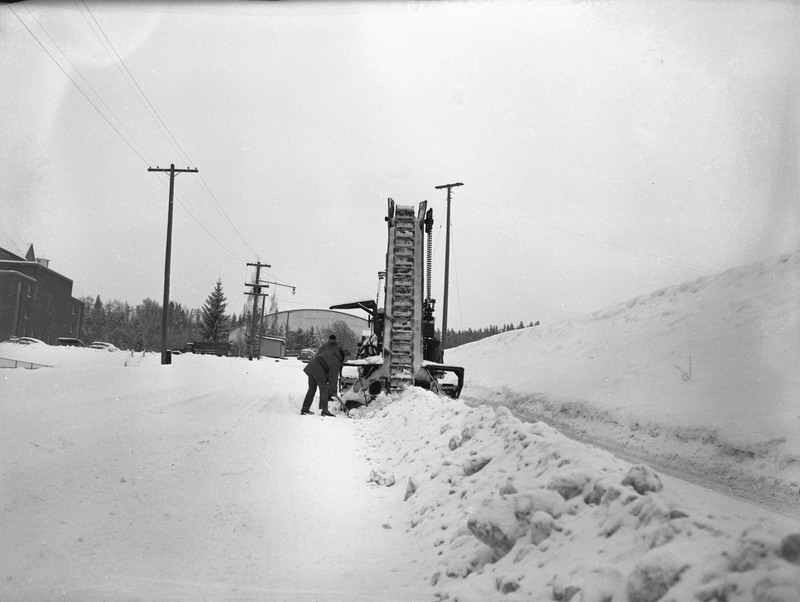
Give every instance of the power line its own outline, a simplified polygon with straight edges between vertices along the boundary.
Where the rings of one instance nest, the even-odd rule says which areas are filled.
[[[129,130],[125,126],[121,119],[116,115],[109,105],[75,65],[43,25],[30,10],[25,4],[26,9],[32,18],[63,57],[66,62],[78,75],[84,83],[95,96],[97,100],[116,121],[119,127],[113,123],[104,112],[69,74],[33,31],[28,26],[11,6],[8,7],[23,26],[71,83],[101,117],[133,152],[147,165],[154,163],[143,146]],[[222,214],[247,248],[255,254],[256,254],[252,247],[242,235],[225,212],[211,190],[205,180],[201,177],[203,183],[207,192],[212,198]],[[227,247],[215,236],[211,232],[192,212],[179,198],[178,200],[187,212],[205,232],[227,252],[240,262],[242,258],[238,256]],[[165,123],[165,127],[177,146],[180,153],[188,159],[188,157],[169,131]],[[153,107],[156,116],[163,125],[163,122]],[[141,151],[134,147],[134,143],[140,147]],[[81,12],[88,25],[92,26]],[[109,55],[115,63],[119,69],[117,62]],[[152,109],[152,104],[145,98]],[[87,5],[86,9],[92,15]],[[98,38],[96,31],[92,30]],[[123,78],[128,82],[123,73]],[[128,138],[121,132],[124,131]],[[109,53],[107,47],[105,52]],[[109,45],[113,47],[109,40]],[[96,22],[99,28],[99,23]],[[80,7],[78,9],[80,13]]]
[[[464,324],[463,317],[462,305],[461,301],[458,275],[457,256],[455,250],[455,234],[458,228],[452,227],[451,238],[451,243],[453,247],[453,270],[456,292],[456,296],[458,301],[459,315],[461,321],[462,329]]]
[[[24,22],[16,12],[10,6],[8,7],[45,52],[68,79],[98,113],[140,159],[148,165],[155,161],[148,162],[145,158],[125,137],[115,126],[70,75],[66,71],[35,34]],[[52,37],[26,6],[26,8],[36,22],[70,65],[79,75],[101,102],[120,124],[122,128],[135,140],[133,136],[124,126],[119,118],[113,112],[108,105],[74,65]],[[179,197],[178,201],[192,219],[224,250],[238,261],[243,261],[225,245],[198,219],[180,197]],[[146,151],[142,150],[143,154],[147,155]],[[167,186],[161,179],[162,185]]]
[[[241,233],[224,210],[204,178],[200,175],[200,180],[210,196],[213,200],[222,214],[234,231],[245,245],[251,251],[253,255],[259,255],[248,242]]]
[[[97,99],[103,106],[114,118],[120,127],[140,148],[143,154],[149,158],[146,151],[133,134],[127,129],[122,121],[113,111],[79,69],[70,59],[44,26],[31,11],[26,3],[24,6],[27,12],[45,34],[50,41],[61,54],[73,71],[77,73],[86,86],[93,92]]]
[[[232,251],[215,236],[193,213],[191,209],[185,204],[180,196],[177,196],[176,200],[186,211],[189,216],[207,233],[209,237],[213,239],[220,247],[238,261],[243,262],[243,258],[237,255]],[[168,185],[162,180],[158,180],[165,186]]]
[[[125,137],[105,115],[92,100],[67,72],[55,58],[34,33],[25,23],[11,6],[8,5],[9,10],[13,13],[23,26],[72,84],[103,119],[131,150],[147,165],[150,165],[145,158]]]
[[[94,28],[78,5],[77,0],[73,0],[79,11],[111,59],[113,63],[146,111],[150,114],[151,118],[155,117],[156,123],[169,144],[185,158],[188,164],[193,164],[171,132],[159,115],[119,54],[92,12],[83,0],[81,2],[97,28]],[[103,35],[102,40],[97,30]],[[113,51],[113,57],[109,50]]]
[[[173,145],[186,160],[188,164],[195,164],[185,151],[151,102],[146,94],[117,51],[100,24],[84,0],[80,1],[103,36],[107,45],[113,52],[116,57],[117,61],[113,61],[122,74],[119,65],[121,65],[128,77],[122,77],[136,86],[134,93],[140,101],[144,100],[143,106],[158,120],[157,125],[163,126],[162,135],[165,131],[168,137],[167,142]],[[243,236],[225,211],[203,176],[199,175],[200,182],[223,216],[240,239],[253,254],[258,254]],[[78,0],[72,0],[77,4]]]

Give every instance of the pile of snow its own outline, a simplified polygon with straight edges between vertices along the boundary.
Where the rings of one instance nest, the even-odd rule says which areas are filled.
[[[514,417],[507,408],[469,407],[459,400],[445,400],[419,389],[408,391],[393,404],[388,399],[359,413],[370,419],[362,429],[373,445],[371,483],[398,488],[407,506],[408,524],[402,526],[416,538],[417,556],[424,567],[436,600],[547,600],[654,602],[658,600],[790,601],[800,599],[800,523],[760,512],[662,476],[645,465],[631,465],[604,452],[569,439],[542,422],[526,423]]]
[[[568,434],[603,447],[619,455],[644,460],[652,465],[798,515],[800,483],[800,262],[800,251],[660,290],[583,317],[550,325],[513,331],[448,351],[446,362],[466,367],[466,385],[463,399],[473,402],[507,405],[517,416],[543,420]]]
[[[18,363],[19,367],[31,369],[46,368],[73,367],[77,366],[90,367],[128,365],[142,361],[148,354],[143,352],[136,353],[117,349],[112,350],[70,346],[54,346],[43,343],[20,344],[7,341],[0,343],[0,360],[4,360],[0,367],[13,367],[12,362]]]

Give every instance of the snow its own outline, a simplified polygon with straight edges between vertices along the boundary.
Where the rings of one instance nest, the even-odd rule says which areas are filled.
[[[466,366],[468,387],[464,399],[498,400],[523,415],[533,416],[619,453],[648,458],[649,462],[690,473],[699,481],[715,480],[742,496],[768,488],[766,504],[798,514],[798,489],[800,485],[800,274],[800,251],[657,291],[577,319],[556,324],[513,331],[447,352],[447,362]]]
[[[800,354],[800,256],[799,252],[646,295],[576,320],[514,331],[447,352],[446,362],[466,367],[466,387],[461,400],[444,399],[415,387],[396,397],[381,397],[349,418],[298,415],[307,382],[301,361],[180,355],[163,367],[157,354],[0,343],[0,358],[50,366],[34,370],[3,369],[0,380],[0,600],[124,601],[223,600],[573,600],[577,601],[800,600],[800,386],[796,368]]]

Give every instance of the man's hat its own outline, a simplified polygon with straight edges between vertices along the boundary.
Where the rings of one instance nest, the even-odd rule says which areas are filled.
[[[329,340],[334,341],[338,340],[337,339],[336,335],[332,334],[329,336]]]

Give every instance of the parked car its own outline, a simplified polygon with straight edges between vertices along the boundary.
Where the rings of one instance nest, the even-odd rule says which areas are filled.
[[[61,346],[65,346],[84,347],[84,342],[77,338],[67,337],[61,337],[57,339],[57,345]]]
[[[214,355],[221,357],[234,355],[233,345],[231,343],[222,341],[195,341],[186,344],[182,351],[186,353]]]
[[[302,349],[298,355],[298,359],[305,363],[309,362],[314,358],[316,354],[315,350],[311,349]]]
[[[44,345],[48,345],[44,341],[31,337],[18,337],[16,342],[20,344],[24,344],[28,345],[31,344]]]
[[[120,350],[114,345],[110,343],[106,342],[95,341],[88,346],[93,349],[97,349],[106,350],[111,352]]]

